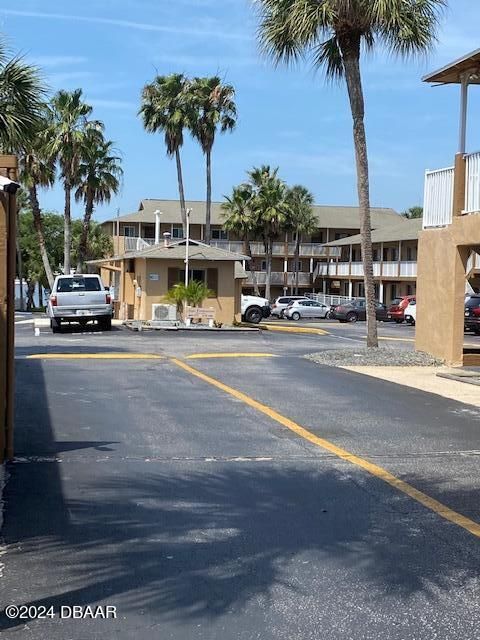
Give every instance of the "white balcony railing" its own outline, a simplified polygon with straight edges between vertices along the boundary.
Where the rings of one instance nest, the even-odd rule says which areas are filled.
[[[332,262],[328,263],[318,262],[314,272],[314,279],[321,277],[363,277],[364,273],[362,262],[352,262],[351,265],[347,262]],[[373,262],[373,269],[374,277],[378,278],[382,278],[410,277],[415,278],[417,274],[417,261],[405,261],[395,262]]]
[[[125,242],[124,246],[125,248],[125,252],[129,252],[140,251],[144,249],[148,248],[155,243],[154,239],[149,238],[129,237],[124,238]]]
[[[382,270],[382,276],[385,277],[397,277],[398,275],[398,262],[384,262],[381,264]]]
[[[466,174],[465,197],[465,213],[475,213],[480,212],[480,152],[479,152],[466,155]]]
[[[285,281],[283,272],[272,272],[271,275],[270,284],[284,286]],[[298,272],[298,284],[310,286],[312,281],[310,273],[302,272]],[[266,272],[262,271],[255,272],[257,284],[261,285],[265,285],[266,281]],[[295,284],[295,274],[292,272],[287,272],[287,285],[290,286]],[[252,274],[247,271],[247,277],[246,284],[250,286],[253,282]]]
[[[400,277],[417,277],[417,261],[402,261],[400,264]]]
[[[339,256],[341,251],[341,247],[331,247],[327,249],[323,244],[317,243],[301,243],[299,249],[299,255],[302,257],[312,256],[310,257],[320,257],[329,255],[333,257]],[[216,247],[237,253],[243,253],[244,246],[242,241],[214,240],[210,243]],[[287,248],[283,242],[274,242],[272,249],[274,257],[284,257],[286,248],[288,256],[294,256],[295,250],[295,243],[289,241]],[[253,256],[265,256],[265,250],[263,242],[254,241],[250,243],[251,252]]]
[[[423,228],[444,226],[452,223],[453,207],[453,197],[454,167],[431,171],[427,171],[425,175],[424,200]]]

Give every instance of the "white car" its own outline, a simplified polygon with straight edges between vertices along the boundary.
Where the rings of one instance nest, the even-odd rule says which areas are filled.
[[[293,302],[300,300],[308,300],[307,296],[282,296],[277,298],[276,299],[271,308],[271,315],[281,318],[283,317],[284,310]]]
[[[412,326],[416,324],[416,300],[412,300],[405,309],[404,314],[405,321]]]
[[[307,299],[305,300],[297,300],[287,307],[284,312],[284,317],[297,321],[303,318],[326,318],[330,310],[330,306],[311,300]]]
[[[246,322],[257,324],[264,318],[270,317],[270,304],[268,299],[257,296],[245,295],[241,295],[241,310],[242,320]]]

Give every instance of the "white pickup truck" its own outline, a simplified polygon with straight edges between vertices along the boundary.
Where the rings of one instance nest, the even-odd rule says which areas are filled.
[[[105,288],[99,275],[65,275],[56,277],[47,307],[47,314],[50,319],[50,325],[53,333],[59,332],[62,322],[76,322],[83,326],[90,321],[97,321],[102,330],[110,330],[113,310],[109,290]]]
[[[241,308],[242,320],[246,322],[257,324],[264,318],[269,317],[271,312],[269,300],[261,297],[248,295],[241,295]]]

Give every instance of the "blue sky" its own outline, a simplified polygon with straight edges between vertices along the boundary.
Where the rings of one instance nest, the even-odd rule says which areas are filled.
[[[280,167],[280,174],[289,184],[302,183],[312,190],[318,203],[356,205],[356,187],[350,114],[345,87],[325,84],[322,74],[305,65],[276,69],[260,55],[255,39],[256,18],[250,0],[84,0],[80,3],[50,0],[25,0],[19,5],[0,6],[0,31],[7,35],[11,47],[41,66],[52,90],[82,88],[97,117],[105,122],[107,134],[122,152],[125,175],[122,192],[107,206],[96,211],[98,221],[114,215],[119,206],[121,213],[135,211],[141,198],[178,198],[175,163],[166,158],[162,136],[145,133],[137,116],[141,87],[158,73],[184,72],[188,75],[220,75],[236,87],[239,119],[236,131],[218,138],[213,159],[213,195],[215,200],[230,192],[252,166],[265,163]],[[371,170],[371,204],[392,207],[399,211],[422,202],[424,170],[452,165],[457,143],[459,87],[432,88],[420,81],[422,75],[480,46],[480,7],[470,0],[452,0],[443,21],[437,48],[426,60],[400,62],[380,52],[363,60],[367,116],[366,120]],[[204,159],[195,142],[188,140],[183,150],[186,197],[190,199],[204,199]],[[473,118],[480,108],[480,88],[471,88],[468,147],[471,151],[480,149],[480,119]],[[40,195],[43,208],[62,210],[62,190],[60,185]],[[77,204],[75,215],[83,213]]]

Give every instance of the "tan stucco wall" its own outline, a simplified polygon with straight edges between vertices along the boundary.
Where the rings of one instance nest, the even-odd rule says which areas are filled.
[[[463,361],[464,317],[464,304],[466,273],[466,268],[470,247],[480,244],[480,217],[475,215],[454,217],[452,224],[442,229],[428,229],[420,233],[418,252],[416,349],[425,351],[445,360],[449,364],[460,365]]]
[[[135,319],[152,320],[152,304],[161,303],[168,290],[168,268],[184,269],[184,264],[182,260],[175,260],[135,259],[135,278],[142,290],[141,300],[137,300]],[[195,261],[191,263],[191,268],[202,269],[214,268],[218,270],[218,297],[206,299],[203,303],[204,308],[214,308],[216,320],[230,325],[235,319],[240,322],[240,309],[241,281],[234,279],[234,262],[206,261]],[[149,280],[149,274],[158,274],[159,280]]]

